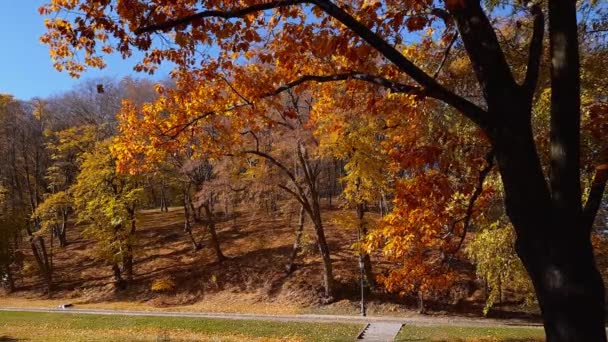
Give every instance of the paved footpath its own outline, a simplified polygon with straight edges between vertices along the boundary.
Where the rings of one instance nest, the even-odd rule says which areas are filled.
[[[365,328],[361,332],[358,337],[359,341],[379,342],[394,341],[394,340],[403,326],[404,325],[400,323],[382,322],[367,324]]]
[[[82,314],[115,315],[142,316],[181,317],[250,320],[309,322],[365,323],[399,323],[412,325],[435,326],[447,325],[452,326],[472,326],[513,327],[534,326],[543,327],[539,324],[518,320],[502,320],[444,316],[402,315],[404,316],[367,316],[311,314],[285,315],[252,314],[244,313],[191,312],[187,311],[145,311],[67,308],[65,309],[36,307],[0,307],[0,311],[45,312],[49,313]]]

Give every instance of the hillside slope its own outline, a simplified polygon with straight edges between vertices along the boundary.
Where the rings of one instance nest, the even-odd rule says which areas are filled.
[[[54,247],[53,260],[55,267],[55,291],[51,299],[45,298],[43,285],[26,245],[21,249],[25,255],[25,271],[17,280],[18,291],[0,298],[2,305],[31,306],[53,306],[59,303],[70,302],[82,307],[113,308],[153,310],[160,309],[226,312],[281,313],[323,312],[330,313],[357,314],[359,309],[359,272],[357,259],[351,247],[356,240],[356,234],[333,223],[338,210],[325,210],[326,231],[331,250],[339,296],[334,303],[327,305],[320,304],[322,268],[316,248],[312,227],[306,226],[303,249],[296,259],[296,271],[288,277],[284,271],[293,243],[297,213],[291,210],[274,215],[261,211],[241,211],[237,217],[220,222],[217,227],[222,249],[229,259],[221,263],[217,262],[204,227],[195,227],[193,234],[204,243],[201,251],[194,251],[187,235],[183,230],[183,210],[174,207],[167,213],[151,210],[140,212],[138,218],[137,245],[135,263],[135,282],[125,291],[115,291],[110,267],[97,260],[92,253],[94,241],[82,236],[80,227],[71,227],[68,246],[62,249]],[[399,314],[412,313],[416,304],[414,299],[385,293],[378,289],[371,298],[368,310],[370,314]],[[464,292],[458,305],[426,305],[438,313],[449,311],[470,315],[479,315],[484,301],[477,294],[470,296],[475,288],[455,289]],[[171,280],[175,285],[173,290],[158,292],[152,290],[152,283],[161,280]],[[385,271],[388,266],[377,254],[373,259],[376,274]],[[471,270],[464,269],[463,282],[473,286]]]

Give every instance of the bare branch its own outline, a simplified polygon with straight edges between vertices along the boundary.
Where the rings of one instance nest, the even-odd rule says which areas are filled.
[[[250,100],[245,97],[238,91],[236,89],[232,84],[224,75],[220,76],[222,79],[234,93],[242,99],[246,104],[251,105],[253,104]]]
[[[247,154],[251,154],[259,156],[264,158],[269,161],[273,164],[278,167],[285,172],[292,182],[296,182],[296,178],[294,174],[287,167],[270,155],[266,153],[256,150],[244,150],[246,151],[242,151],[242,153]]]
[[[311,213],[311,206],[308,200],[305,195],[306,193],[302,188],[298,182],[294,174],[286,166],[270,155],[266,153],[258,151],[246,150],[241,153],[247,154],[251,154],[259,156],[264,158],[282,170],[289,178],[292,183],[297,189],[297,193],[287,187],[283,185],[279,185],[279,187],[291,194],[306,208],[307,212]]]
[[[591,186],[589,195],[582,213],[582,220],[583,228],[590,232],[592,231],[594,221],[601,204],[604,192],[606,188],[606,184],[608,180],[608,148],[604,152],[605,155],[604,162],[597,166]]]
[[[220,112],[213,111],[209,111],[201,114],[191,119],[186,123],[171,127],[166,130],[161,132],[161,135],[169,138],[170,139],[174,139],[178,137],[181,133],[199,121],[203,119],[219,113],[226,113],[239,108],[250,105],[249,103],[240,103],[232,106]],[[176,130],[174,134],[170,134],[172,130]]]
[[[433,97],[422,88],[415,86],[395,82],[382,77],[365,73],[355,72],[351,72],[347,73],[343,73],[331,75],[305,75],[280,87],[265,96],[276,95],[307,82],[316,82],[320,83],[341,81],[346,80],[359,80],[364,81],[382,86],[396,93],[407,93]]]
[[[452,47],[456,41],[458,37],[458,33],[454,33],[454,34],[451,40],[446,48],[442,59],[438,67],[433,75],[433,78],[436,79],[444,66],[449,56]]]
[[[451,252],[452,254],[457,252],[462,246],[466,237],[467,231],[468,231],[473,213],[475,203],[481,194],[483,190],[483,185],[492,168],[494,167],[494,150],[492,149],[486,154],[486,166],[480,171],[476,187],[469,200],[466,212],[464,217],[454,222],[452,229],[453,230],[456,224],[463,221],[463,230],[458,244],[455,249]]]
[[[377,50],[386,58],[393,63],[402,71],[407,74],[423,87],[429,93],[436,94],[432,97],[439,99],[455,108],[468,118],[485,130],[490,130],[493,126],[491,118],[487,114],[487,112],[468,100],[452,92],[440,84],[432,77],[417,66],[386,41],[338,6],[331,1],[325,0],[311,0],[310,2],[316,5],[329,15],[339,21],[358,35],[369,44]]]
[[[339,81],[351,79],[370,82],[387,88],[394,92],[416,94],[424,96],[434,97],[421,88],[392,81],[379,76],[363,73],[353,72],[349,73],[322,76],[318,75],[305,75],[274,90],[261,96],[259,100],[278,95],[295,87],[303,84],[307,82],[326,82]],[[162,136],[166,136],[170,139],[174,139],[187,129],[201,120],[210,116],[229,112],[247,106],[253,106],[254,102],[244,97],[235,90],[227,79],[223,78],[230,88],[240,97],[245,101],[238,103],[227,108],[221,112],[211,111],[203,113],[193,118],[187,122],[170,128],[160,133]]]

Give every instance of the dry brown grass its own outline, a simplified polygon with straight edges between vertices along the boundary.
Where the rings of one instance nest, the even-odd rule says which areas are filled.
[[[240,212],[237,218],[219,223],[217,229],[224,253],[229,259],[221,264],[217,262],[203,227],[195,227],[194,233],[204,243],[204,248],[197,252],[192,249],[189,239],[183,231],[183,211],[173,208],[167,213],[161,213],[157,210],[142,211],[138,216],[138,241],[135,270],[137,279],[128,291],[116,292],[112,283],[111,270],[92,255],[93,241],[83,238],[78,227],[73,227],[69,233],[70,244],[64,249],[55,249],[54,258],[56,291],[51,299],[46,299],[43,293],[43,284],[35,272],[17,278],[18,291],[8,296],[0,297],[0,306],[27,306],[50,307],[69,301],[83,308],[125,309],[191,311],[276,313],[290,314],[308,311],[319,304],[321,289],[321,263],[314,246],[298,257],[296,271],[288,278],[283,271],[293,243],[295,226],[297,219],[295,210],[275,215],[248,210]],[[355,241],[355,233],[331,224],[334,211],[328,210],[326,214],[326,231],[331,248],[336,280],[343,298],[333,305],[339,312],[356,312],[356,305],[349,300],[356,300],[358,270],[355,256],[350,247]],[[169,293],[156,293],[150,290],[153,280],[170,277],[175,283],[176,289]],[[314,243],[314,231],[307,225],[306,231],[310,244]],[[22,251],[27,255],[26,262],[33,262],[25,244]]]
[[[155,210],[146,210],[138,214],[137,249],[135,263],[136,280],[128,290],[117,292],[113,286],[110,267],[97,260],[91,252],[94,241],[83,238],[78,227],[72,227],[68,237],[70,244],[64,249],[55,249],[54,257],[56,290],[51,299],[45,299],[43,283],[34,270],[17,278],[18,291],[8,296],[0,296],[0,306],[24,306],[53,307],[68,301],[82,308],[260,313],[269,314],[324,313],[357,314],[359,309],[358,270],[357,259],[351,247],[356,238],[355,232],[341,227],[334,223],[339,210],[326,209],[324,213],[325,229],[331,251],[339,297],[331,305],[320,305],[322,266],[314,242],[314,230],[307,224],[305,231],[309,245],[298,258],[296,271],[288,278],[283,271],[292,247],[297,216],[296,209],[274,215],[242,207],[236,218],[220,222],[217,226],[223,252],[229,259],[221,264],[217,262],[204,227],[195,227],[194,232],[205,248],[194,252],[187,235],[183,230],[183,211],[173,207],[167,214]],[[389,294],[377,293],[367,309],[370,314],[404,315],[410,313],[416,300],[405,300]],[[175,291],[158,293],[150,289],[155,280],[167,278],[175,283]],[[375,271],[380,273],[389,266],[378,256],[373,256]],[[481,312],[482,298],[470,308],[456,309],[477,314]],[[29,250],[25,244],[22,250],[27,256],[27,262],[33,264]]]
[[[169,333],[161,329],[106,329],[102,330],[74,329],[70,329],[39,327],[36,330],[26,326],[10,326],[10,331],[6,332],[7,336],[18,336],[19,340],[36,341],[80,341],[84,342],[95,341],[163,341],[164,337],[168,341],[215,341],[238,342],[244,341],[261,342],[296,341],[301,341],[300,339],[294,338],[287,339],[266,337],[258,338],[250,336],[224,334],[210,336],[204,333],[198,333],[187,331],[173,330]],[[0,332],[1,337],[3,333]]]

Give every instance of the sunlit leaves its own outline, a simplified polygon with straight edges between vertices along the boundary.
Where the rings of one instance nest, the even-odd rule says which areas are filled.
[[[86,225],[85,234],[96,240],[96,248],[98,256],[103,260],[109,263],[117,263],[121,261],[124,255],[128,250],[128,246],[132,245],[134,237],[131,225],[134,219],[134,211],[141,198],[143,190],[139,187],[135,179],[129,176],[117,174],[114,158],[109,150],[109,141],[98,143],[93,151],[85,154],[82,169],[70,191],[73,195],[74,206],[77,214],[78,222]]]

